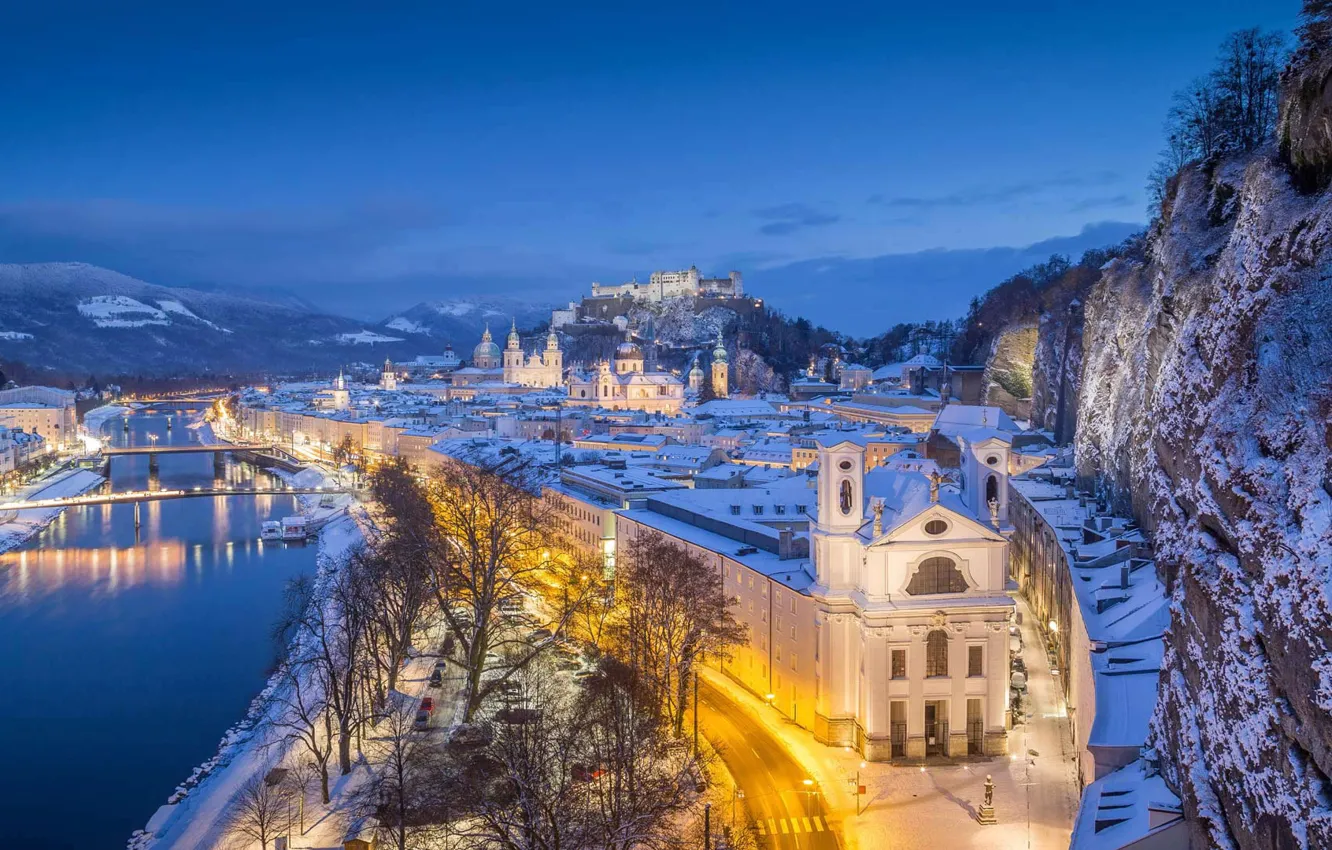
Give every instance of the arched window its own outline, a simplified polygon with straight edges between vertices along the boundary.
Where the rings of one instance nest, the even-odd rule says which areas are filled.
[[[931,631],[927,636],[926,645],[926,677],[948,677],[948,640],[947,633],[941,629]]]
[[[845,479],[841,482],[840,489],[840,508],[843,514],[849,516],[852,511],[852,499],[853,495],[851,481]]]
[[[931,557],[922,562],[907,586],[906,593],[913,595],[922,595],[965,592],[968,588],[966,581],[953,561],[945,557]]]
[[[998,501],[998,481],[997,476],[991,475],[986,479],[986,505],[992,500]]]

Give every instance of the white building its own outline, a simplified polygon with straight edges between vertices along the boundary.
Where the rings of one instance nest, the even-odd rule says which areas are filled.
[[[915,472],[886,466],[866,472],[864,444],[830,434],[819,443],[814,493],[803,475],[762,489],[686,491],[645,498],[643,506],[619,512],[618,546],[621,550],[637,535],[652,530],[672,537],[719,570],[736,619],[749,628],[749,638],[723,665],[723,671],[828,745],[854,747],[870,760],[916,759],[931,755],[1005,755],[1009,720],[1009,625],[1015,605],[1005,591],[1007,543],[989,509],[977,513],[978,496]],[[970,451],[1003,454],[985,435],[971,435]],[[973,459],[973,466],[990,467],[987,454]],[[999,474],[1006,475],[1006,464],[995,461]]]
[[[74,448],[77,442],[77,419],[75,407],[75,394],[71,391],[39,386],[26,386],[7,390],[0,390],[0,426],[39,435],[55,450],[64,451]]]
[[[732,271],[724,278],[703,278],[695,265],[688,269],[672,271],[654,271],[646,284],[633,280],[620,284],[604,284],[593,282],[592,287],[592,297],[628,297],[638,301],[657,303],[669,298],[684,297],[743,298],[743,280],[740,272]]]
[[[682,408],[684,397],[684,383],[670,372],[648,372],[644,370],[645,357],[640,347],[626,336],[626,340],[619,345],[613,362],[601,361],[592,374],[571,374],[568,383],[568,404],[599,406],[614,410],[639,410],[657,413],[676,414]]]

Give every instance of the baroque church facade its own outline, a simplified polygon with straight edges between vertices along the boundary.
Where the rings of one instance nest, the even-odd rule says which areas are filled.
[[[563,382],[563,353],[559,347],[558,337],[553,330],[547,335],[544,350],[527,354],[523,352],[515,323],[509,333],[503,350],[495,343],[487,326],[480,342],[474,347],[471,365],[453,372],[453,385],[463,387],[486,383],[537,388],[559,387]]]
[[[655,369],[655,352],[647,356],[641,347],[632,341],[630,333],[626,331],[625,340],[618,345],[613,360],[598,362],[591,372],[571,374],[568,383],[569,405],[599,406],[614,410],[640,410],[653,413],[674,414],[679,412],[684,403],[684,384],[676,375]]]

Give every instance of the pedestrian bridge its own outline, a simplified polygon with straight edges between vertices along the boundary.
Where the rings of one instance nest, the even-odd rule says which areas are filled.
[[[195,488],[187,490],[165,489],[86,495],[0,503],[0,513],[25,510],[169,500],[174,499],[261,495],[315,495],[347,493],[345,488],[330,487],[303,488],[287,487],[253,488]]]
[[[197,453],[243,451],[273,451],[275,447],[271,444],[233,444],[229,443],[209,444],[170,445],[158,446],[154,445],[127,447],[103,447],[100,454],[107,457]]]

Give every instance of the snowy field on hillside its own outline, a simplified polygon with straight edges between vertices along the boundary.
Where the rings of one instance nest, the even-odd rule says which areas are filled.
[[[230,334],[232,331],[221,327],[208,320],[204,319],[191,311],[181,302],[173,300],[159,300],[157,303],[165,312],[183,316],[199,322],[209,327],[224,333]]]
[[[151,325],[170,325],[170,320],[164,311],[127,296],[117,295],[98,295],[79,302],[77,306],[78,312],[84,316],[92,319],[99,328],[120,328],[141,327]]]
[[[33,339],[33,334],[14,331],[0,331],[0,340],[19,341],[17,340]]]
[[[384,335],[367,330],[354,333],[345,333],[337,335],[337,342],[345,344],[370,344],[396,342],[402,342],[403,338]]]
[[[428,328],[412,320],[402,317],[397,317],[385,323],[385,327],[398,331],[415,334],[429,334]]]

